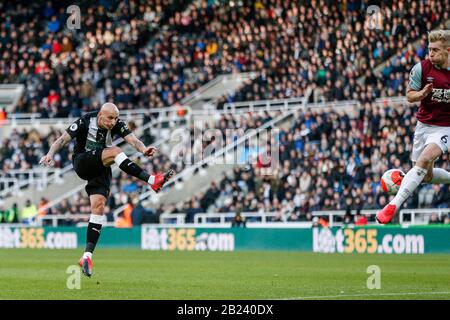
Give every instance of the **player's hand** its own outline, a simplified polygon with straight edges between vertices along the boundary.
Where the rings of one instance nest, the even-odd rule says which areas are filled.
[[[430,83],[426,85],[422,90],[422,99],[426,98],[432,91],[433,89],[433,84]]]
[[[144,150],[143,154],[148,157],[150,157],[154,155],[157,150],[157,148],[152,146],[149,147],[148,147]]]
[[[40,164],[42,165],[51,167],[54,164],[53,157],[49,155],[46,155],[42,157],[39,163]]]

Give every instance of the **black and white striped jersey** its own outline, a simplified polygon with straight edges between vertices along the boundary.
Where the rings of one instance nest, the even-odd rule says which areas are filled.
[[[131,133],[125,122],[119,119],[116,124],[111,130],[100,128],[98,127],[97,116],[100,111],[95,111],[87,113],[71,124],[66,130],[72,139],[76,137],[76,144],[74,150],[75,154],[82,153],[96,149],[103,149],[112,146],[112,142],[115,135],[119,135],[123,138]]]

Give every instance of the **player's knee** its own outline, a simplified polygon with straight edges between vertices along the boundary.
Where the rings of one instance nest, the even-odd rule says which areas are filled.
[[[431,181],[433,177],[433,172],[432,170],[428,170],[428,171],[425,177],[424,178],[423,182],[427,183],[431,182]]]
[[[421,156],[416,163],[415,166],[417,166],[421,168],[427,169],[434,163],[434,159],[429,159],[425,156],[423,157]]]
[[[117,147],[111,147],[109,148],[108,148],[111,155],[114,157],[121,153],[122,153],[122,152],[121,148]]]
[[[91,206],[91,210],[93,214],[103,214],[105,210],[105,203],[102,201],[98,201],[100,202],[93,203]]]

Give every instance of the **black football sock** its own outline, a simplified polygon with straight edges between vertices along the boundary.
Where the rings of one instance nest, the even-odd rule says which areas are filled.
[[[94,222],[89,222],[87,229],[87,234],[86,247],[85,252],[89,252],[93,253],[97,243],[100,236],[100,232],[102,227],[102,224],[92,223]]]
[[[115,159],[116,164],[118,165],[121,170],[143,181],[148,183],[149,181],[150,175],[135,163],[130,160],[124,153],[120,153],[122,154],[117,155]]]

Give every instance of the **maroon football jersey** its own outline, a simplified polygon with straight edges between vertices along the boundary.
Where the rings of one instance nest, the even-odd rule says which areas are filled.
[[[426,98],[422,100],[417,114],[417,118],[420,122],[431,125],[450,127],[450,70],[439,69],[433,66],[430,60],[426,59],[421,62],[422,69],[421,90],[429,83],[433,83],[433,91]]]

